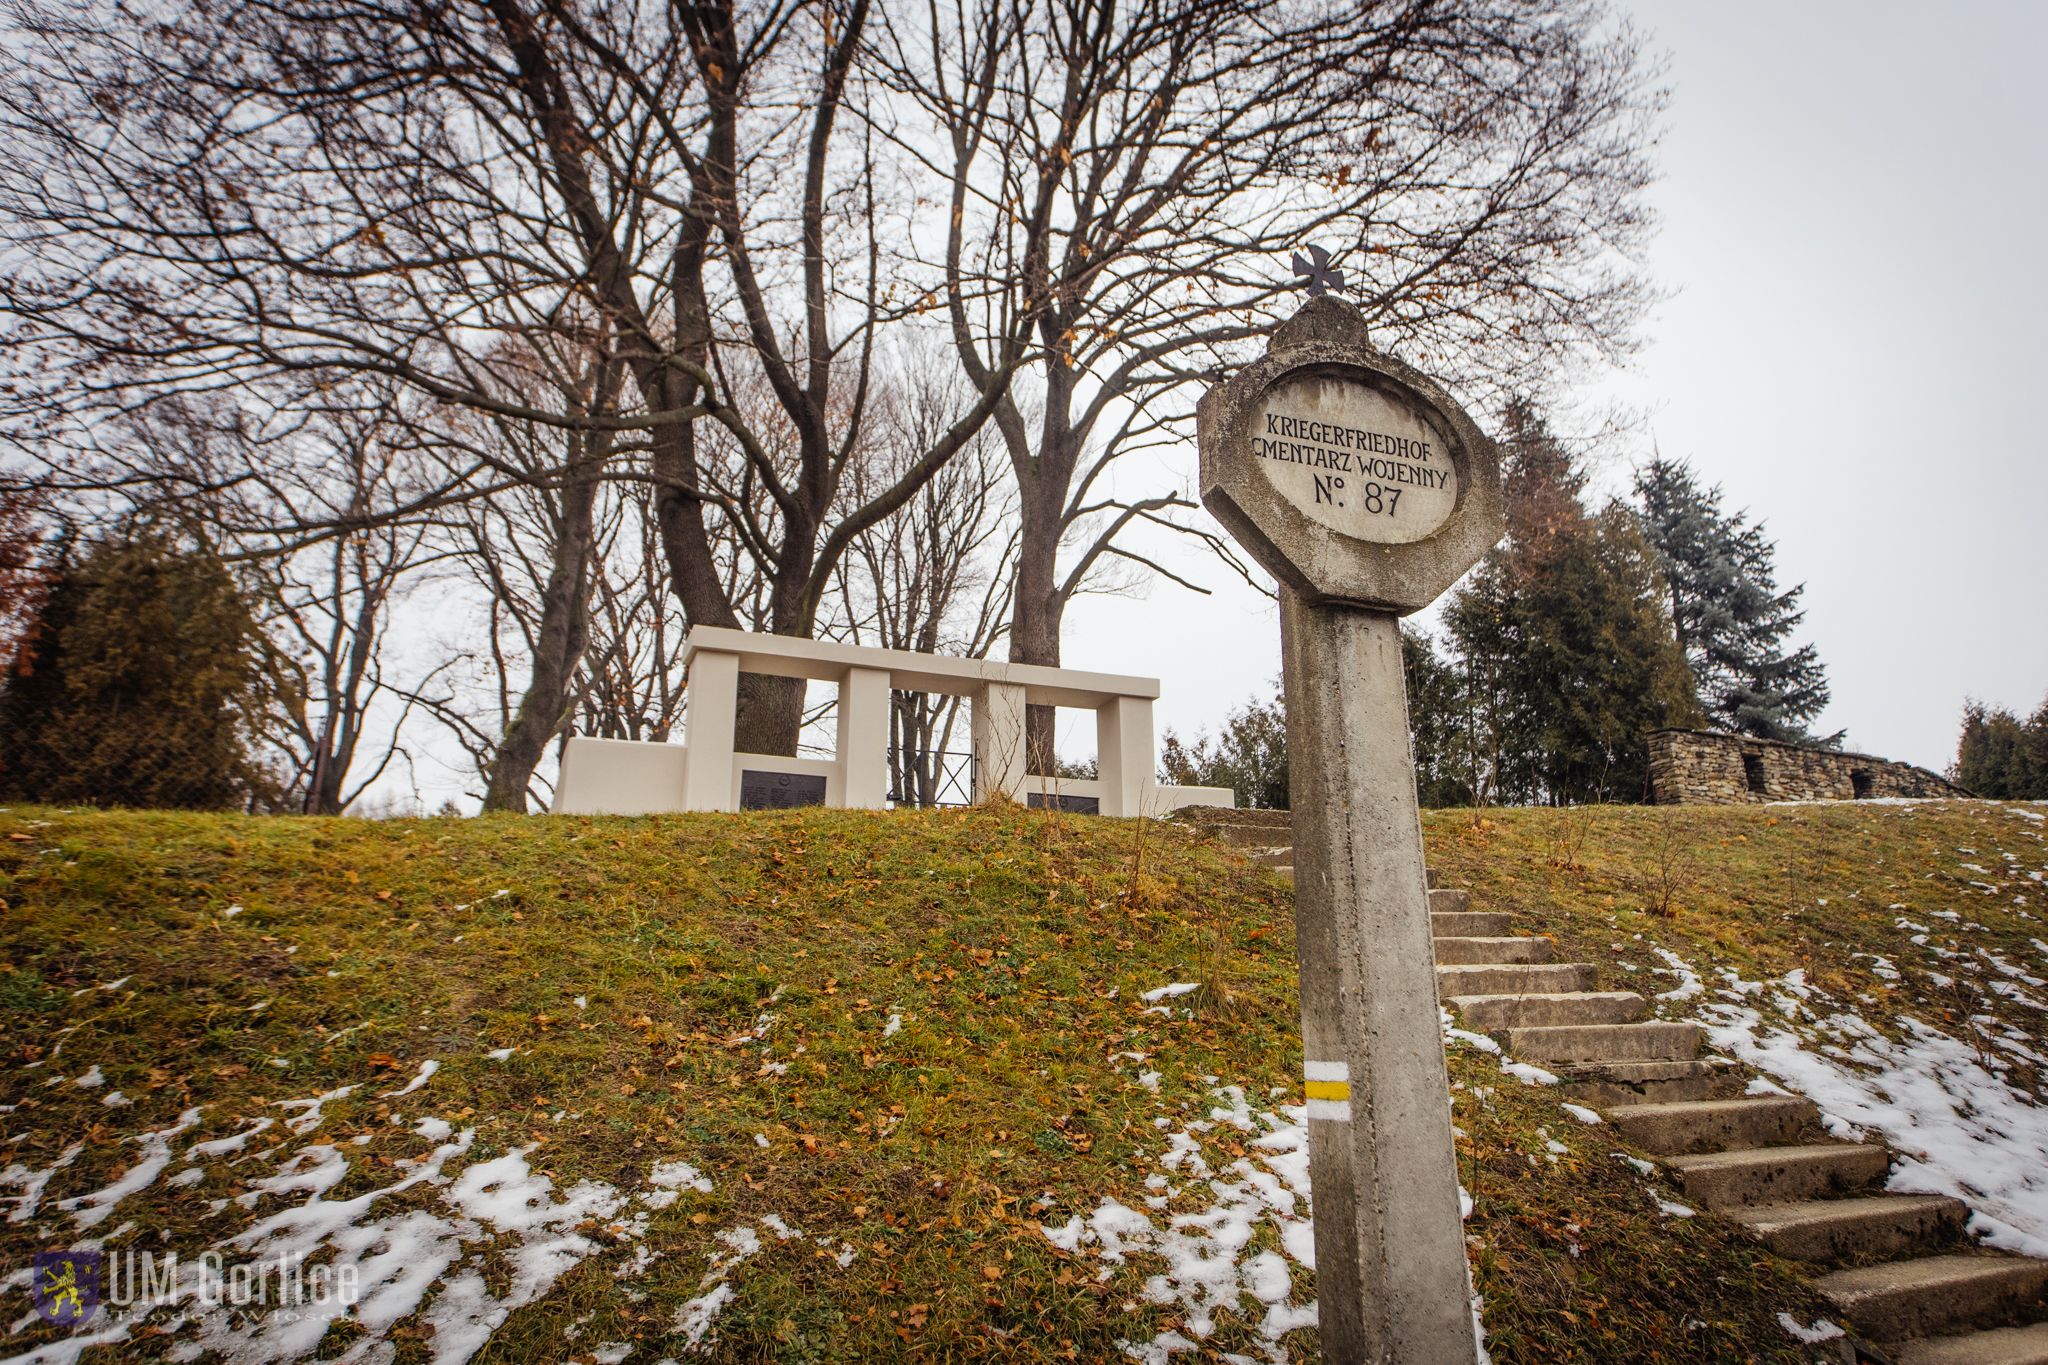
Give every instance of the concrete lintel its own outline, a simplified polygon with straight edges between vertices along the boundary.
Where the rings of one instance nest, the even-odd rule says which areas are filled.
[[[885,670],[891,677],[891,687],[901,690],[972,696],[990,682],[1021,686],[1027,704],[1093,709],[1116,697],[1155,699],[1160,695],[1159,679],[859,646],[700,625],[689,632],[683,661],[688,668],[699,650],[736,655],[742,672],[838,682],[853,668]]]

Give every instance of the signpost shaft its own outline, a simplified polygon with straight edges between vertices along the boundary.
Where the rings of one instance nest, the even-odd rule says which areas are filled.
[[[1480,558],[1506,529],[1497,451],[1452,397],[1425,375],[1369,346],[1360,310],[1324,292],[1275,329],[1265,355],[1206,392],[1196,410],[1203,504],[1280,584],[1307,1108],[1323,1357],[1343,1365],[1474,1365],[1476,1354],[1441,1033],[1428,896],[1397,617],[1428,606]],[[1313,283],[1333,284],[1324,254],[1312,253]]]
[[[1323,1357],[1331,1362],[1470,1365],[1476,1354],[1434,966],[1431,926],[1397,618],[1393,613],[1337,604],[1311,605],[1283,587],[1281,617],[1295,849],[1296,914],[1314,1201],[1316,1266]]]

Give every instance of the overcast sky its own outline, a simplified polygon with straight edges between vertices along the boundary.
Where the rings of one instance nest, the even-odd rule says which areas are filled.
[[[1834,698],[1817,729],[1846,729],[1850,747],[1941,769],[1952,761],[1965,695],[2026,713],[2048,693],[2048,257],[2048,122],[2037,57],[2048,45],[2048,4],[1895,5],[1864,3],[1694,4],[1638,0],[1621,6],[1668,56],[1671,103],[1654,200],[1662,222],[1647,265],[1670,297],[1649,322],[1645,352],[1587,396],[1621,400],[1646,415],[1640,446],[1685,459],[1768,526],[1778,545],[1781,583],[1806,583],[1804,632],[1827,663]],[[1070,612],[1063,654],[1069,666],[1160,676],[1162,727],[1199,731],[1279,675],[1276,611],[1246,588],[1202,598],[1161,586],[1141,600],[1091,599]],[[1066,748],[1093,748],[1077,715]]]

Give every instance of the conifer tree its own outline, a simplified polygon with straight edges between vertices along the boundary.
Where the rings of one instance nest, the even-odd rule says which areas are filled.
[[[1409,725],[1420,805],[1432,808],[1474,804],[1473,771],[1463,681],[1458,669],[1442,656],[1431,637],[1403,623],[1401,635]]]
[[[1507,412],[1501,441],[1509,532],[1446,610],[1445,622],[1463,670],[1477,792],[1483,800],[1557,802],[1638,798],[1646,777],[1646,734],[1658,727],[1697,723],[1699,712],[1664,608],[1652,553],[1628,514],[1616,508],[1590,514],[1582,503],[1585,475],[1536,409],[1521,403]]]
[[[1804,616],[1798,605],[1804,585],[1780,592],[1776,586],[1775,547],[1761,524],[1751,524],[1743,512],[1723,512],[1719,487],[1703,488],[1685,462],[1654,459],[1635,478],[1644,533],[1667,585],[1674,635],[1693,672],[1701,704],[1717,728],[1776,741],[1836,744],[1840,733],[1816,740],[1806,724],[1824,708],[1830,696],[1824,668],[1813,645],[1788,648],[1788,637]]]
[[[2004,708],[1989,708],[1973,698],[1966,702],[1956,765],[1951,774],[1954,780],[1977,796],[1996,799],[2048,799],[2048,698],[2025,723]]]
[[[29,655],[0,690],[0,795],[10,800],[202,809],[246,806],[266,799],[273,785],[254,753],[254,729],[263,699],[259,629],[228,570],[210,553],[180,548],[155,531],[144,531],[91,545],[81,556],[60,562]]]

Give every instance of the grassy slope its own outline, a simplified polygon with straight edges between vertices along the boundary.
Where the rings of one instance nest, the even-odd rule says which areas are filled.
[[[1026,812],[361,822],[0,811],[0,1004],[7,1122],[0,1162],[43,1168],[74,1140],[86,1148],[50,1185],[47,1201],[100,1188],[135,1151],[123,1138],[204,1103],[206,1138],[277,1102],[360,1082],[318,1136],[370,1138],[335,1199],[380,1182],[378,1159],[419,1155],[428,1144],[392,1124],[429,1112],[478,1130],[474,1160],[537,1142],[532,1161],[564,1188],[585,1177],[633,1186],[656,1160],[687,1157],[714,1181],[654,1217],[651,1243],[666,1252],[622,1294],[615,1261],[588,1260],[500,1329],[479,1360],[559,1360],[604,1339],[636,1342],[635,1362],[675,1351],[674,1310],[697,1292],[719,1228],[768,1213],[860,1253],[842,1269],[807,1240],[771,1246],[735,1274],[715,1353],[736,1360],[1099,1359],[1175,1325],[1172,1310],[1146,1302],[1144,1256],[1097,1284],[1097,1263],[1056,1251],[1039,1231],[1112,1196],[1139,1208],[1162,1148],[1154,1117],[1200,1111],[1216,1076],[1256,1094],[1300,1091],[1291,923],[1283,885],[1185,830]],[[1661,941],[1742,965],[1856,970],[1812,942],[1890,941],[1863,907],[1936,894],[1984,898],[1965,883],[1923,881],[1979,825],[2012,817],[1965,805],[1901,816],[1893,808],[1431,815],[1432,863],[1491,905],[1529,910],[1591,960],[1657,965],[1629,935],[1639,915]],[[1496,1360],[1803,1359],[1774,1316],[1819,1312],[1795,1276],[1715,1218],[1666,1219],[1611,1142],[1463,1048],[1451,1057],[1477,1279]],[[224,1234],[204,1203],[240,1191],[235,1166],[218,1165],[192,1190],[153,1185],[100,1231],[192,1249]],[[63,1219],[0,1225],[0,1275],[65,1237]],[[1172,1019],[1142,1012],[1138,992],[1187,979],[1228,988]],[[42,1081],[96,1066],[134,1105],[110,1111],[95,1092]],[[444,1065],[416,1100],[378,1100],[431,1057]],[[1210,1346],[1247,1347],[1250,1329],[1224,1318]],[[401,1325],[399,1359],[425,1359],[427,1341]],[[1157,1095],[1138,1082],[1132,1051],[1163,1075]],[[1204,1138],[1219,1169],[1232,1150],[1222,1129]],[[166,1341],[119,1347],[123,1359],[156,1354]],[[1575,1150],[1552,1162],[1548,1136]]]

